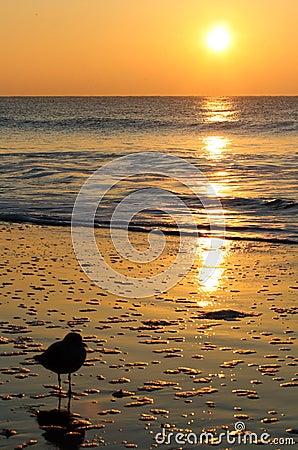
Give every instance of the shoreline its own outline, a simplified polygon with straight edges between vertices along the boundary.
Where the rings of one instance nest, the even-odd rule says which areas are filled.
[[[197,227],[197,231],[199,238],[214,238],[231,241],[256,242],[272,244],[289,245],[298,245],[298,241],[290,238],[283,238],[252,236],[246,236],[218,235],[203,234],[199,230],[208,228],[203,226],[201,227]],[[71,222],[65,222],[59,223],[45,220],[44,222],[36,221],[37,222],[13,219],[13,221],[9,221],[0,220],[0,226],[18,226],[27,225],[31,226],[57,228],[67,228],[71,229]],[[146,224],[144,225],[132,225],[128,227],[128,231],[139,233],[148,233],[150,232],[155,233],[160,231],[158,223],[155,228],[146,228]],[[179,236],[181,232],[173,227],[168,229],[162,228],[161,231],[167,236]],[[97,231],[110,229],[110,221],[105,224],[103,223],[94,227]],[[121,231],[127,229],[118,225],[113,225],[113,229]],[[183,230],[183,235],[191,237],[194,235],[190,232]],[[225,229],[229,229],[227,226]]]

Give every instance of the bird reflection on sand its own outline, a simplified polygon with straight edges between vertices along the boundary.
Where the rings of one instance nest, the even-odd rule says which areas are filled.
[[[71,449],[75,450],[79,449],[84,440],[86,427],[90,426],[92,424],[87,420],[82,419],[66,410],[55,409],[48,411],[38,411],[36,415],[38,424],[44,432],[43,436],[45,440],[57,446],[57,449],[62,450]]]
[[[86,430],[98,430],[103,428],[106,426],[101,423],[94,424],[88,419],[84,419],[78,414],[66,410],[56,409],[46,411],[36,411],[35,415],[39,426],[44,431],[43,435],[44,439],[48,442],[55,445],[57,450],[78,450],[84,442]],[[97,442],[92,443],[93,447],[98,446],[102,439],[97,436]]]

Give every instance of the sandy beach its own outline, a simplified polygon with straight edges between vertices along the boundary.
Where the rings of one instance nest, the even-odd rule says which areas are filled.
[[[187,442],[182,446],[173,440],[177,433],[213,432],[215,445],[220,433],[235,430],[235,423],[241,421],[246,429],[258,435],[267,432],[271,443],[275,439],[297,438],[296,405],[292,400],[298,384],[295,332],[297,328],[297,263],[295,246],[256,242],[226,241],[223,261],[206,287],[198,284],[199,259],[185,278],[167,293],[146,299],[128,299],[111,295],[92,283],[80,268],[73,252],[69,228],[2,224],[0,244],[3,257],[1,265],[1,429],[0,448],[24,448],[24,442],[38,449],[45,449],[47,435],[37,422],[38,411],[50,411],[57,407],[57,376],[33,362],[32,357],[57,339],[61,339],[70,331],[80,331],[88,347],[87,361],[73,379],[74,396],[71,403],[71,412],[86,420],[80,447],[108,446],[112,449],[129,448],[164,448],[165,443],[155,440],[156,433],[173,433],[166,448],[193,448],[197,445]],[[106,230],[101,230],[97,236],[104,253],[114,260]],[[125,260],[116,262],[123,272],[138,277],[141,271]],[[146,235],[134,232],[133,243],[140,248],[145,245]],[[72,443],[56,443],[56,448],[80,448],[74,437]],[[228,444],[223,437],[217,448],[240,448],[242,444]],[[177,246],[176,236],[168,236],[168,246]],[[244,317],[233,318],[227,310],[245,313]],[[202,249],[206,243],[199,239],[197,245]],[[62,398],[63,409],[67,404],[67,398]],[[67,376],[62,387],[67,390]],[[281,448],[276,440],[274,448]]]

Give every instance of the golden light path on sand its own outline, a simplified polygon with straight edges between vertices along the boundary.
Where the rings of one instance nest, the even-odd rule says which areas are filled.
[[[200,238],[200,248],[199,252],[202,263],[202,267],[198,268],[199,272],[197,279],[198,286],[198,290],[209,293],[215,292],[219,287],[226,263],[228,257],[229,251],[229,243],[224,241],[224,239],[214,239],[216,248],[220,247],[222,251],[221,258],[216,265],[212,267],[212,271],[210,276],[206,277],[210,270],[210,266],[205,266],[204,261],[206,260],[208,253],[213,251],[211,246],[212,244],[212,239],[208,238]]]

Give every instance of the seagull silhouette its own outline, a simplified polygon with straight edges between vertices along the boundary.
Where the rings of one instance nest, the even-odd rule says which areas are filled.
[[[34,359],[47,369],[56,373],[58,376],[59,391],[61,392],[61,374],[68,374],[69,390],[69,395],[71,395],[71,373],[73,373],[80,369],[86,358],[86,344],[83,343],[82,337],[79,333],[71,332],[66,335],[63,340],[51,344],[42,354],[34,356]]]

